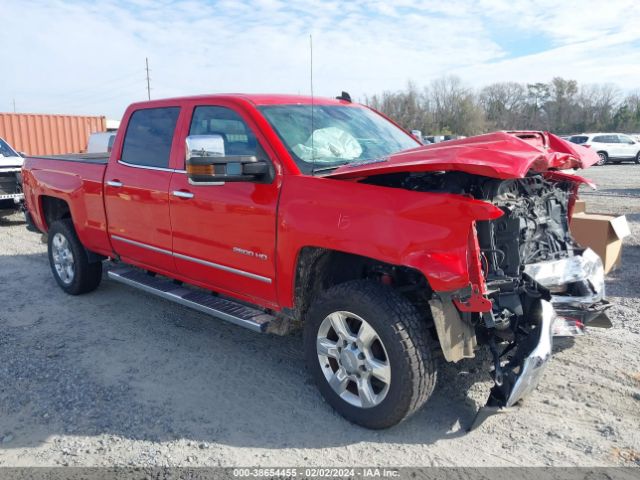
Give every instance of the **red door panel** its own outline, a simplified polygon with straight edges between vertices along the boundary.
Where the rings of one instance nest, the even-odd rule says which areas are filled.
[[[152,266],[168,271],[175,271],[175,265],[171,254],[172,238],[168,201],[168,191],[172,172],[133,167],[117,163],[110,163],[105,176],[105,206],[108,222],[108,230],[114,249],[123,259]]]
[[[228,183],[217,186],[207,185],[197,186],[189,184],[186,174],[175,173],[172,178],[169,198],[173,235],[173,247],[177,271],[190,278],[206,283],[216,289],[262,303],[275,303],[275,260],[276,214],[278,191],[275,180],[272,184],[261,184],[248,182]],[[177,197],[173,192],[187,192],[193,194],[192,198]]]

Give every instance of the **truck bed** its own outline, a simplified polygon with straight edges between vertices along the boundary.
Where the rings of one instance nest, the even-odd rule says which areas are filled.
[[[50,200],[43,201],[43,197],[50,198],[66,203],[70,211],[78,237],[87,248],[96,253],[110,252],[111,248],[106,229],[106,219],[103,198],[103,179],[107,164],[108,154],[97,154],[79,154],[29,157],[25,158],[23,180],[27,194],[25,200],[30,207],[35,226],[41,231],[48,231],[44,209],[51,206]]]
[[[70,154],[66,154],[46,156],[32,156],[29,158],[42,159],[49,159],[66,161],[75,162],[87,163],[100,164],[106,165],[108,161],[110,154],[106,152],[102,153],[88,153]]]

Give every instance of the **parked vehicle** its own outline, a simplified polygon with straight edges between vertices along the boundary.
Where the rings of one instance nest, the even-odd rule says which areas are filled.
[[[430,136],[424,136],[423,139],[429,143],[438,143],[446,141],[457,140],[466,138],[468,138],[462,135],[432,135]]]
[[[638,164],[640,163],[640,141],[624,134],[608,133],[592,133],[588,134],[573,135],[570,139],[571,142],[594,149],[600,158],[596,165],[603,165],[607,163],[613,163],[618,164],[626,160],[631,160]]]
[[[63,291],[75,295],[93,291],[101,282],[103,261],[112,259],[109,278],[259,332],[285,333],[302,326],[306,361],[324,399],[346,418],[369,429],[393,426],[420,408],[429,398],[436,382],[436,354],[453,363],[474,356],[479,344],[493,352],[495,384],[481,418],[497,408],[513,406],[535,388],[550,357],[554,324],[570,324],[580,332],[588,322],[606,324],[602,262],[596,254],[575,244],[567,225],[581,178],[558,169],[585,168],[598,161],[596,153],[543,132],[500,132],[423,147],[415,138],[373,110],[349,101],[281,95],[212,95],[135,103],[127,109],[109,157],[28,157],[23,171],[29,221],[48,236],[49,261],[54,278]]]
[[[86,152],[89,153],[109,153],[111,152],[116,135],[116,131],[109,131],[105,132],[95,132],[90,134],[88,140]]]
[[[0,216],[4,216],[13,213],[21,207],[23,200],[21,170],[23,163],[23,157],[10,146],[4,139],[0,138]]]

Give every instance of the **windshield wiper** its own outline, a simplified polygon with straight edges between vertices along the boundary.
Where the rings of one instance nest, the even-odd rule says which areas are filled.
[[[315,174],[321,172],[333,170],[350,163],[351,162],[343,162],[335,165],[317,168],[312,169],[312,174]]]

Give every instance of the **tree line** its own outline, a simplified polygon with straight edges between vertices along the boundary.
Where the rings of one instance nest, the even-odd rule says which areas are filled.
[[[640,91],[624,95],[615,84],[599,84],[579,85],[577,81],[556,77],[549,82],[528,84],[513,82],[497,82],[476,90],[466,86],[457,76],[446,76],[435,80],[421,90],[411,81],[403,91],[392,92],[388,91],[365,98],[365,103],[392,118],[404,128],[421,130],[424,134],[439,135],[448,134],[473,135],[496,130],[547,130],[560,135],[585,132],[610,131],[632,133],[640,133]]]

